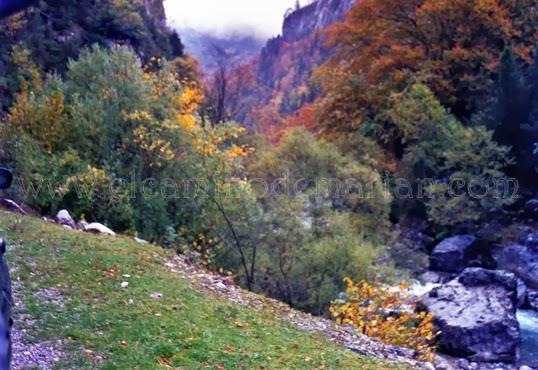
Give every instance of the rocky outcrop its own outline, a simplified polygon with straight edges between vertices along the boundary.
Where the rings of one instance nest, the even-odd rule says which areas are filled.
[[[323,29],[337,21],[342,20],[344,16],[352,7],[356,0],[320,0],[290,13],[285,17],[282,36],[283,40],[287,42],[291,42],[303,39],[315,31]]]
[[[346,13],[354,4],[356,0],[318,0],[309,5],[291,12],[284,19],[282,35],[269,40],[260,55],[258,62],[258,69],[257,73],[259,81],[265,86],[273,88],[279,87],[279,82],[288,75],[289,65],[302,66],[294,78],[298,85],[305,84],[310,76],[313,69],[324,62],[329,56],[328,50],[324,50],[323,42],[317,33],[339,20],[343,20]],[[289,50],[289,45],[302,49],[303,53],[307,51],[309,55],[295,54]],[[285,64],[282,59],[293,59],[285,69],[281,69]],[[319,54],[313,58],[313,54]]]
[[[519,244],[513,244],[496,248],[493,253],[493,256],[497,264],[497,268],[500,269],[512,272],[519,278],[524,281],[527,286],[532,289],[538,289],[538,247],[532,244],[535,243],[535,238],[534,234],[530,234],[528,238],[530,238],[529,245]]]
[[[430,260],[432,269],[440,271],[458,273],[462,271],[467,266],[467,262],[472,253],[472,249],[475,245],[477,240],[475,236],[471,235],[459,235],[444,240],[435,247],[431,255]]]
[[[160,28],[165,29],[166,27],[166,16],[164,4],[163,0],[144,0],[143,3],[146,13],[151,20],[152,18]]]
[[[274,115],[287,115],[297,112],[303,105],[313,101],[318,90],[311,85],[311,78],[314,70],[328,60],[333,51],[327,48],[322,31],[335,22],[344,19],[346,12],[351,9],[356,0],[318,0],[302,8],[288,11],[285,17],[282,31],[282,35],[269,40],[256,58],[247,64],[248,70],[248,75],[253,77],[249,87],[241,92],[238,104],[239,108],[234,115],[234,119],[247,125],[260,124],[259,111],[271,112],[271,116],[264,113],[263,117],[270,117],[271,124],[278,123]]]
[[[439,351],[457,357],[464,357],[472,361],[485,362],[513,362],[517,359],[521,338],[519,327],[516,317],[517,280],[513,274],[507,272],[488,270],[480,268],[467,268],[457,278],[442,286],[434,289],[420,299],[420,307],[434,313],[435,321],[441,332],[439,339]]]

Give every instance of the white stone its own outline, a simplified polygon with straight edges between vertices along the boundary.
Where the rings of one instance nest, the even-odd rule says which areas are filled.
[[[75,226],[75,222],[68,211],[64,209],[62,209],[57,213],[56,218],[56,222],[61,225],[68,226],[72,228],[76,227]]]
[[[98,223],[91,223],[89,224],[84,226],[84,231],[94,233],[103,234],[107,234],[113,236],[117,235],[111,230],[111,229],[102,224]]]
[[[121,283],[121,287],[123,288],[127,288],[129,286],[129,282],[124,281],[124,282]]]

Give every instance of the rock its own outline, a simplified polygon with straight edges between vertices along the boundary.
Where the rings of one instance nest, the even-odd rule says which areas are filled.
[[[520,238],[520,243],[531,247],[538,247],[538,233],[532,232]]]
[[[538,289],[538,248],[520,244],[514,244],[497,248],[493,252],[493,257],[497,264],[497,268],[514,273],[517,277],[524,281],[527,287],[533,289]]]
[[[113,236],[117,235],[112,231],[112,230],[105,226],[99,223],[90,223],[84,227],[84,231],[99,234],[105,234]]]
[[[159,300],[162,299],[163,295],[162,293],[154,292],[150,294],[150,297],[155,300]]]
[[[538,199],[535,198],[528,201],[527,202],[525,205],[525,210],[529,213],[527,214],[534,215],[532,216],[538,215]]]
[[[426,284],[430,283],[431,284],[436,284],[441,282],[441,276],[438,274],[432,271],[428,271],[422,274],[421,274],[419,279],[422,283]]]
[[[465,359],[458,359],[456,362],[458,368],[463,369],[468,369],[469,367],[469,362]]]
[[[76,224],[75,222],[67,210],[63,209],[57,213],[56,218],[55,218],[57,223],[61,225],[68,226],[71,228],[75,228]]]
[[[530,308],[536,310],[538,310],[538,291],[536,290],[528,290],[527,295],[526,305]]]
[[[447,272],[451,272],[460,273],[466,266],[466,262],[471,253],[471,249],[476,242],[476,238],[472,235],[459,235],[444,240],[435,247],[430,257],[430,261],[432,269]]]
[[[492,243],[495,243],[500,241],[502,237],[502,233],[503,229],[502,225],[497,221],[491,221],[481,226],[481,227],[476,234],[479,239]]]
[[[145,240],[141,239],[137,237],[134,238],[134,239],[137,243],[144,244],[149,244],[149,242]]]
[[[520,308],[524,306],[526,302],[527,296],[527,292],[528,292],[527,288],[525,284],[521,279],[517,279],[517,308]]]
[[[466,268],[459,277],[440,287],[434,289],[428,294],[422,297],[419,306],[433,313],[435,317],[435,322],[441,332],[438,342],[440,352],[457,357],[463,357],[470,361],[483,362],[512,362],[517,359],[521,336],[519,326],[516,317],[516,302],[517,280],[513,274],[501,271],[486,270],[481,268]]]
[[[432,363],[426,362],[424,365],[425,370],[436,370],[436,368]]]
[[[127,288],[129,286],[129,282],[124,281],[121,283],[121,287],[123,288]]]
[[[76,228],[76,229],[84,231],[86,227],[89,224],[86,221],[82,220],[78,222],[77,221]]]
[[[19,213],[25,215],[27,214],[21,206],[14,201],[10,199],[6,198],[1,198],[0,201],[0,206],[12,212]]]

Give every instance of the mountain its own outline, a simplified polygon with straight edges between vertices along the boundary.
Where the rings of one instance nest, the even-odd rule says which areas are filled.
[[[354,4],[356,0],[318,0],[304,7],[288,12],[283,22],[282,35],[269,40],[255,59],[248,67],[253,78],[249,87],[244,89],[241,98],[246,104],[237,104],[243,107],[235,114],[234,118],[248,125],[277,125],[281,123],[283,116],[295,112],[305,104],[313,100],[316,94],[316,88],[310,81],[314,70],[326,61],[331,54],[331,50],[325,48],[323,31],[335,22],[343,20],[346,14]]]
[[[211,34],[206,32],[201,32],[191,28],[178,29],[186,49],[185,51],[193,56],[199,61],[202,68],[206,74],[210,74],[216,70],[218,66],[217,60],[225,53],[227,61],[236,66],[257,55],[264,45],[265,40],[260,37],[251,35],[244,31],[239,31],[220,36]]]
[[[46,0],[22,12],[0,21],[0,99],[4,108],[10,104],[10,92],[18,91],[18,82],[17,71],[22,61],[20,57],[24,56],[25,62],[35,63],[42,71],[64,73],[69,59],[75,59],[81,50],[95,44],[109,46],[117,44],[131,45],[145,63],[153,57],[164,57],[170,60],[183,55],[183,46],[177,33],[166,26],[166,19],[163,0],[121,1],[103,1],[86,0],[70,1]],[[15,47],[19,61],[14,61],[12,54]]]

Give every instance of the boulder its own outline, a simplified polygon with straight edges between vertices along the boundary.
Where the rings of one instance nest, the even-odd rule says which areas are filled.
[[[76,224],[75,222],[67,210],[63,209],[62,208],[57,214],[55,219],[58,224],[71,227],[71,228],[75,228]]]
[[[432,270],[437,270],[447,272],[460,273],[467,265],[467,260],[472,253],[472,249],[476,242],[476,237],[472,235],[459,235],[444,240],[435,247],[430,257],[430,262]]]
[[[517,279],[517,308],[522,308],[526,303],[527,298],[528,290],[525,284],[521,279]]]
[[[80,221],[76,223],[76,229],[84,231],[86,227],[87,225],[88,227],[88,223],[84,220],[80,220]]]
[[[526,302],[528,307],[535,310],[538,310],[538,290],[528,290],[527,295],[527,300]]]
[[[536,199],[531,199],[525,203],[525,211],[526,209],[527,213],[533,216],[534,216],[538,215],[538,199],[534,198]]]
[[[520,240],[520,244],[526,245],[532,247],[538,247],[538,233],[532,232],[530,232],[522,237]]]
[[[116,235],[111,229],[99,223],[90,223],[90,224],[84,226],[84,231],[99,234],[105,234],[113,236]]]
[[[493,252],[493,257],[497,264],[497,268],[514,273],[517,277],[524,281],[527,287],[533,289],[538,289],[538,248],[529,245],[517,244],[508,245],[496,248]]]
[[[419,279],[422,283],[427,284],[436,284],[441,282],[441,276],[437,273],[432,271],[428,271],[420,275]]]
[[[520,330],[516,317],[517,280],[513,274],[507,272],[490,270],[479,268],[467,268],[457,278],[421,297],[419,307],[433,313],[435,318],[435,323],[441,331],[438,341],[439,351],[452,356],[463,357],[471,361],[484,362],[513,362],[517,359],[521,340]]]

